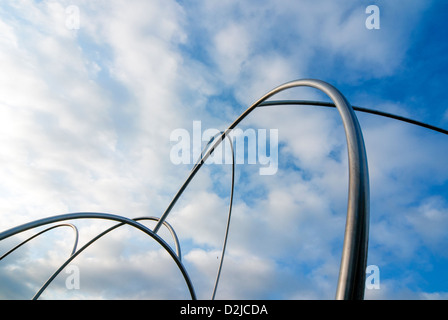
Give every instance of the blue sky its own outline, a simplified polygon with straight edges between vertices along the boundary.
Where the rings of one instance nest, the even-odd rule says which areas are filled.
[[[170,133],[179,128],[192,132],[193,121],[201,121],[202,128],[224,129],[254,101],[283,82],[304,78],[320,79],[336,86],[353,105],[390,112],[448,129],[446,34],[445,14],[448,5],[442,1],[321,0],[317,1],[174,1],[170,0],[48,1],[16,0],[0,4],[0,217],[0,230],[56,214],[85,211],[114,213],[130,218],[161,215],[193,166],[172,164]],[[273,175],[259,175],[260,164],[241,164],[236,167],[235,195],[230,234],[217,299],[334,299],[345,223],[347,192],[347,161],[344,131],[336,110],[326,108],[286,106],[258,109],[240,124],[242,129],[278,129],[278,171]],[[393,120],[358,112],[368,154],[371,194],[371,217],[368,265],[378,265],[380,288],[366,290],[366,299],[448,299],[446,237],[448,222],[448,139],[445,135]],[[41,298],[117,299],[181,299],[190,297],[176,266],[159,246],[137,231],[126,226],[110,234],[73,261],[80,271],[80,289],[68,290],[64,282],[69,274],[62,272]],[[181,241],[184,262],[200,299],[210,299],[218,266],[228,209],[231,167],[227,165],[206,165],[201,169],[167,219]],[[1,299],[31,298],[45,280],[65,260],[73,244],[73,235],[62,227],[37,239],[0,263]],[[76,222],[80,232],[80,245],[114,223],[89,220]],[[282,93],[277,98],[329,100],[318,92],[301,88]],[[366,29],[366,6],[375,5],[380,9],[380,29]],[[0,242],[2,253],[32,232]],[[159,234],[171,244],[169,233],[161,229]]]

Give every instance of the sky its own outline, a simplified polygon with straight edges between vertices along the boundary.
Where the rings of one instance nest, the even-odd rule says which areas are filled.
[[[73,212],[105,212],[129,218],[148,216],[160,217],[188,175],[194,164],[173,161],[173,148],[180,147],[172,133],[187,132],[193,141],[195,123],[202,129],[224,130],[256,100],[277,86],[296,79],[319,79],[337,87],[352,105],[388,112],[448,129],[448,102],[445,86],[448,81],[446,2],[431,0],[388,1],[382,0],[253,1],[89,0],[13,0],[0,3],[0,232],[37,219]],[[248,154],[236,165],[234,197],[228,242],[216,299],[331,299],[335,297],[346,217],[348,179],[347,148],[342,122],[336,110],[312,106],[284,106],[257,109],[238,126],[243,130],[252,130],[263,143],[261,132],[276,133],[263,147],[276,146],[275,172],[259,174],[266,164],[261,157],[249,164]],[[370,182],[370,222],[368,266],[374,266],[374,278],[366,290],[365,299],[448,299],[448,255],[445,249],[448,242],[448,140],[446,135],[399,121],[357,112],[367,150]],[[190,299],[187,285],[172,259],[155,241],[137,229],[125,225],[105,236],[76,258],[43,293],[41,299]],[[194,285],[198,299],[211,299],[219,264],[229,206],[232,165],[215,163],[203,165],[167,218],[180,240],[183,262]],[[51,274],[70,256],[75,233],[63,227],[44,233],[0,262],[0,299],[30,299]],[[71,221],[79,230],[79,247],[116,222],[93,219]],[[294,88],[271,99],[330,100],[312,88]],[[16,244],[44,228],[40,228],[0,241],[0,252],[5,252]],[[163,227],[158,234],[169,244],[175,246],[169,232]],[[153,221],[141,222],[152,229]],[[371,4],[377,11],[366,10]]]

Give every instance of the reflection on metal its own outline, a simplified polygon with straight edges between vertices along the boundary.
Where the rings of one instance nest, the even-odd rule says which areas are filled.
[[[122,216],[105,213],[82,212],[78,213],[72,213],[54,216],[38,220],[21,225],[3,232],[0,235],[0,241],[1,241],[21,232],[45,225],[62,221],[80,219],[100,219],[116,221],[129,225],[145,233],[156,241],[169,253],[171,257],[176,263],[181,272],[188,287],[192,299],[196,299],[196,295],[192,283],[184,266],[176,254],[167,243],[150,229],[134,220]]]
[[[77,251],[73,253],[51,276],[44,284],[36,294],[33,298],[33,300],[37,300],[40,296],[45,290],[48,286],[57,276],[70,262],[91,245],[99,239],[108,233],[121,226],[125,225],[125,223],[121,223],[109,228],[98,235],[91,240],[87,243],[81,248]],[[181,262],[181,251],[177,235],[171,225],[166,222],[162,223],[165,225],[171,234],[175,243],[177,257]],[[135,221],[148,220],[154,221],[158,221],[158,218],[154,217],[143,217],[139,218],[132,219]]]
[[[230,199],[227,223],[220,262],[212,295],[214,300],[222,268],[229,231],[233,202],[235,167],[235,158],[232,141],[229,134],[238,124],[254,110],[259,107],[290,105],[305,105],[331,107],[337,108],[342,120],[346,136],[349,164],[349,183],[346,225],[340,269],[336,295],[336,299],[363,299],[365,286],[365,271],[367,259],[369,227],[369,181],[367,159],[362,133],[354,110],[378,115],[406,122],[436,131],[441,133],[448,134],[446,130],[414,120],[374,110],[351,106],[345,98],[336,88],[322,81],[309,79],[288,82],[270,91],[251,106],[234,121],[226,130],[212,138],[202,151],[201,156],[193,167],[190,173],[160,218],[154,217],[144,217],[132,219],[121,216],[104,213],[73,213],[46,218],[27,223],[0,233],[0,241],[25,231],[50,224],[68,220],[83,219],[102,219],[120,222],[104,231],[77,250],[78,232],[74,225],[66,223],[52,226],[27,239],[0,257],[0,261],[8,255],[32,239],[56,227],[69,226],[75,230],[76,235],[74,247],[70,256],[52,275],[35,295],[33,299],[38,299],[42,293],[61,271],[76,257],[99,239],[120,226],[129,225],[143,232],[161,245],[169,254],[180,270],[186,283],[192,299],[196,299],[194,287],[182,262],[180,244],[177,236],[170,224],[165,221],[172,209],[203,164],[221,142],[228,137],[232,152],[232,174]],[[295,100],[279,101],[267,100],[278,93],[289,88],[305,86],[315,88],[324,92],[334,103],[312,101]],[[174,241],[175,251],[157,234],[162,224],[169,230]],[[137,221],[148,220],[157,221],[152,231]]]
[[[234,189],[235,169],[235,156],[234,152],[232,139],[227,135],[231,149],[232,159],[232,169],[231,184],[231,188],[229,204],[229,208],[227,221],[225,233],[221,255],[220,263],[218,269],[217,275],[211,299],[214,300],[216,293],[220,277],[224,259],[225,253],[228,237],[230,227],[231,215],[233,204]],[[211,139],[209,143],[213,142],[214,139]]]
[[[336,105],[343,122],[346,135],[349,161],[349,192],[346,227],[336,298],[341,299],[362,299],[364,295],[365,279],[365,270],[367,258],[369,216],[369,182],[366,152],[361,130],[355,114],[345,97],[334,87],[320,80],[305,79],[288,82],[270,91],[253,104],[224,131],[220,138],[204,156],[202,162],[195,166],[186,180],[174,197],[154,229],[156,233],[188,185],[211,153],[238,124],[265,101],[279,92],[296,87],[312,87],[324,92]]]
[[[416,120],[401,116],[393,114],[361,107],[352,106],[353,110],[368,113],[409,123],[441,133],[448,135],[448,130],[425,123]],[[262,107],[272,106],[287,105],[297,105],[314,106],[331,107],[336,108],[335,104],[327,102],[318,101],[300,100],[286,100],[274,101],[266,101],[259,105]]]
[[[74,230],[75,234],[75,239],[71,255],[73,255],[76,251],[79,235],[78,229],[77,229],[75,225],[66,223],[62,224],[60,224],[52,226],[42,231],[41,231],[34,235],[28,238],[17,245],[1,256],[0,259],[1,260],[5,258],[10,254],[31,240],[39,236],[40,235],[49,231],[56,228],[66,226],[70,227]]]

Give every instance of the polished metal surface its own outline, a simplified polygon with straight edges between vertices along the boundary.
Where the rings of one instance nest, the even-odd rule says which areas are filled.
[[[203,164],[221,142],[228,137],[232,150],[232,175],[230,199],[227,223],[223,245],[221,258],[213,291],[212,300],[215,296],[222,268],[228,238],[233,201],[235,166],[235,158],[232,139],[229,134],[242,120],[258,107],[263,107],[289,105],[305,105],[331,107],[337,108],[343,123],[346,137],[348,155],[349,179],[348,199],[345,231],[338,283],[336,293],[336,299],[363,299],[364,295],[366,265],[368,250],[369,224],[369,182],[367,158],[361,129],[354,111],[359,111],[382,116],[416,125],[442,133],[448,134],[447,130],[407,118],[375,110],[351,106],[345,98],[336,88],[320,80],[304,79],[289,82],[277,87],[259,99],[237,118],[226,130],[212,138],[202,152],[200,157],[161,217],[145,217],[130,219],[121,216],[103,213],[73,213],[46,218],[27,223],[0,233],[0,241],[17,234],[38,227],[62,221],[78,219],[103,219],[116,221],[120,223],[106,230],[89,241],[81,248],[77,250],[78,232],[74,225],[65,223],[52,226],[28,238],[0,257],[1,260],[29,241],[40,235],[57,227],[70,226],[75,230],[75,242],[70,256],[50,278],[44,284],[33,298],[37,299],[59,273],[78,255],[100,238],[115,229],[126,224],[130,225],[142,231],[154,239],[170,254],[182,273],[191,295],[192,299],[196,299],[193,286],[186,270],[182,263],[180,244],[174,229],[165,221],[177,201]],[[302,86],[316,88],[326,94],[334,103],[316,101],[296,100],[267,100],[283,90]],[[160,237],[156,234],[163,224],[168,228],[174,241],[176,252]],[[136,221],[149,220],[156,221],[156,225],[153,231]]]
[[[304,79],[289,82],[275,88],[259,99],[236,119],[222,134],[221,138],[216,141],[212,148],[208,150],[199,164],[195,166],[186,180],[174,197],[161,217],[153,232],[156,233],[188,185],[211,153],[225,138],[240,122],[265,101],[276,94],[287,89],[304,86],[315,88],[325,93],[334,103],[342,119],[346,135],[349,163],[349,189],[346,224],[342,256],[338,283],[336,295],[336,299],[363,299],[365,286],[365,271],[367,259],[369,223],[369,182],[367,158],[361,129],[353,109],[343,95],[334,87],[323,81],[311,79]]]
[[[228,138],[232,156],[232,167],[231,186],[228,215],[226,226],[225,234],[223,244],[220,263],[218,269],[217,275],[211,299],[214,300],[215,298],[221,273],[223,267],[223,263],[227,244],[230,227],[232,209],[233,207],[234,190],[235,172],[235,156],[232,139]]]
[[[70,262],[99,239],[105,235],[121,226],[126,224],[123,222],[118,224],[107,229],[92,239],[88,242],[82,247],[71,255],[49,278],[42,286],[36,294],[34,295],[33,300],[37,300],[46,289],[51,283]],[[175,243],[176,252],[180,262],[181,260],[181,251],[179,241],[177,236],[174,230],[170,224],[165,221],[163,224],[165,225],[171,234],[173,239]],[[136,221],[149,220],[154,221],[158,221],[158,217],[142,217],[133,219],[132,220]]]
[[[5,258],[19,248],[33,239],[47,232],[56,228],[63,227],[71,227],[73,230],[75,234],[75,239],[73,247],[71,254],[72,256],[76,251],[78,242],[79,234],[78,230],[75,225],[66,223],[62,223],[64,224],[60,224],[53,226],[41,231],[34,235],[24,240],[20,243],[1,256],[0,259],[1,260]]]
[[[107,213],[87,212],[80,212],[78,213],[72,213],[53,216],[33,221],[10,229],[0,233],[0,241],[22,232],[38,227],[67,220],[84,219],[100,219],[116,221],[129,225],[144,232],[155,240],[168,252],[175,262],[180,270],[187,284],[191,296],[195,301],[196,297],[193,285],[187,272],[184,266],[176,254],[167,243],[150,229],[134,220],[121,216]]]
[[[402,116],[368,108],[360,107],[356,106],[352,106],[353,110],[376,115],[404,122],[425,128],[430,130],[448,135],[448,130],[426,123],[417,120]],[[334,103],[320,101],[304,100],[269,100],[271,101],[266,101],[260,104],[260,107],[264,107],[286,105],[316,106],[326,107],[330,107],[334,108],[336,107]]]

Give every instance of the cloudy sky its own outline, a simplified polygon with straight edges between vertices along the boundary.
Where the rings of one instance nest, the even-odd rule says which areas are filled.
[[[122,0],[13,0],[0,3],[0,231],[47,216],[73,212],[107,212],[128,217],[161,216],[194,164],[175,164],[170,156],[175,143],[170,139],[177,128],[193,134],[193,125],[199,121],[202,129],[224,130],[254,101],[278,85],[300,78],[317,78],[338,87],[352,105],[394,113],[448,129],[448,103],[445,86],[448,81],[446,2],[431,0],[388,1],[339,0],[226,1]],[[273,175],[260,175],[261,161],[236,165],[234,205],[226,254],[216,299],[334,299],[345,225],[348,174],[345,136],[339,115],[334,109],[304,106],[284,106],[258,109],[240,124],[240,129],[278,130],[278,170]],[[448,136],[379,116],[357,113],[366,143],[370,173],[371,215],[368,265],[379,267],[378,289],[366,289],[367,299],[448,299],[447,251],[448,205]],[[61,273],[41,298],[119,299],[189,299],[188,289],[174,262],[158,244],[138,230],[124,226],[100,240],[71,263],[79,272],[79,289],[66,286],[72,267]],[[219,263],[229,204],[231,169],[229,164],[204,165],[167,218],[181,241],[182,257],[200,299],[210,299]],[[58,228],[36,239],[0,262],[0,297],[4,299],[29,299],[70,254],[74,239],[72,229]],[[108,221],[77,220],[80,246],[112,224]],[[292,89],[276,98],[329,100],[314,89]],[[0,242],[1,253],[42,228]],[[370,4],[378,7],[377,29],[367,28],[371,13],[365,11]],[[170,234],[163,227],[158,234],[173,246]],[[152,228],[151,222],[141,222]]]

